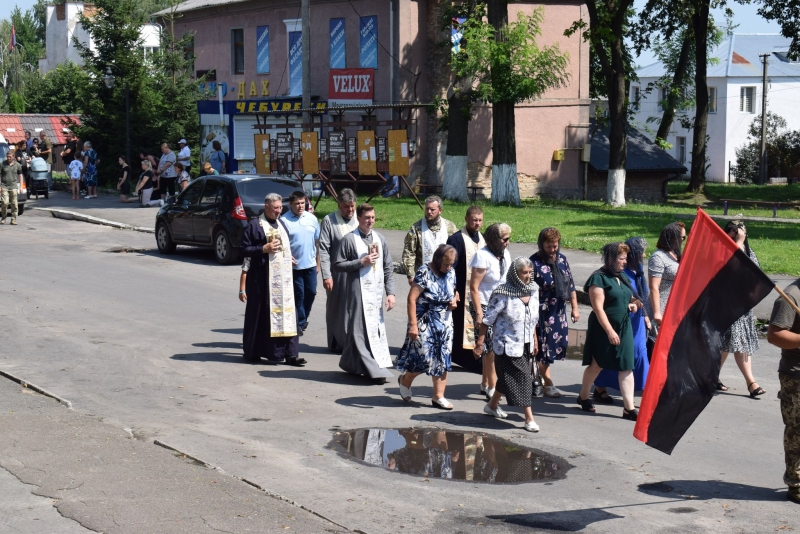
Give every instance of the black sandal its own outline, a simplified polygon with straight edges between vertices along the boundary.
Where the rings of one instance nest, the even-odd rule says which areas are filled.
[[[590,412],[594,413],[596,410],[594,405],[591,399],[581,399],[579,394],[577,398],[577,402],[580,406],[583,411]]]
[[[728,391],[728,387],[724,385],[721,381],[718,380],[716,383],[716,390],[719,391],[724,391],[722,392]]]
[[[623,408],[623,412],[622,417],[624,419],[635,421],[637,420],[638,414],[638,409],[634,408],[633,410],[628,411],[627,409]]]
[[[600,392],[596,389],[595,389],[592,396],[593,400],[599,403],[603,404],[610,405],[614,404],[614,400],[606,391]]]
[[[306,365],[307,364],[307,360],[306,359],[297,357],[299,358],[287,358],[284,363],[287,365],[297,367],[302,367]]]
[[[760,386],[756,388],[757,389],[751,391],[750,388],[751,385],[756,384],[755,380],[754,382],[752,382],[747,385],[749,393],[750,398],[754,399],[757,397],[766,393],[766,391],[762,388]]]

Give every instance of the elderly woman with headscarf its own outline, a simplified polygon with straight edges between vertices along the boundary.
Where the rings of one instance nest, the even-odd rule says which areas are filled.
[[[473,255],[470,265],[470,294],[469,311],[472,315],[474,327],[477,331],[482,323],[484,314],[493,290],[504,280],[511,261],[510,254],[507,249],[510,239],[511,227],[504,223],[495,223],[488,227],[484,236],[486,246]],[[476,339],[473,354],[476,360],[482,358],[482,379],[480,391],[489,401],[494,393],[497,377],[494,364],[493,337],[493,328],[488,328],[480,340]]]
[[[604,368],[618,373],[619,388],[622,394],[624,407],[622,417],[631,420],[637,420],[638,412],[634,405],[634,385],[633,370],[635,366],[633,334],[631,324],[630,314],[638,311],[642,303],[638,300],[626,275],[622,272],[626,265],[629,246],[623,243],[611,243],[603,247],[603,267],[593,273],[586,282],[584,289],[590,296],[592,311],[589,318],[583,357],[583,365],[588,366],[584,371],[581,391],[578,397],[578,403],[584,411],[595,412],[594,404],[590,397],[592,384]]]
[[[505,283],[500,285],[493,291],[479,331],[479,339],[484,337],[489,327],[493,327],[493,349],[495,353],[495,365],[498,379],[495,391],[488,403],[484,406],[484,413],[499,418],[506,418],[507,414],[498,406],[503,394],[507,399],[508,405],[522,407],[525,415],[524,430],[531,432],[539,432],[539,426],[535,423],[531,407],[532,403],[532,376],[533,356],[536,352],[536,338],[535,329],[538,322],[538,296],[539,286],[532,279],[533,266],[531,261],[524,257],[516,257],[508,270]]]
[[[662,318],[671,289],[677,273],[682,253],[683,242],[687,239],[684,222],[675,222],[663,227],[656,245],[657,249],[650,258],[648,264],[648,281],[650,296],[650,308],[652,312],[652,319],[656,326],[660,326]]]
[[[634,347],[634,366],[633,370],[634,386],[634,391],[643,391],[645,386],[649,370],[649,363],[647,351],[647,333],[650,328],[650,322],[647,307],[648,290],[645,282],[643,262],[647,245],[646,240],[642,237],[638,236],[628,239],[625,243],[629,248],[627,256],[627,264],[622,273],[627,277],[636,299],[645,304],[635,312],[630,313]],[[594,382],[595,386],[593,397],[594,401],[606,404],[613,404],[613,399],[607,394],[606,387],[620,390],[618,373],[610,370],[603,370]]]
[[[580,314],[574,282],[567,258],[560,251],[561,233],[555,228],[549,227],[541,230],[538,239],[538,251],[530,257],[533,267],[533,279],[539,287],[539,314],[538,351],[536,358],[538,369],[544,383],[544,397],[560,397],[561,393],[555,386],[551,378],[550,367],[556,360],[563,360],[566,356],[568,344],[568,325],[566,313],[566,302],[570,301],[572,323],[579,321]]]
[[[438,409],[452,410],[453,406],[444,396],[446,386],[447,374],[451,369],[451,361],[453,334],[451,311],[457,306],[458,296],[455,286],[455,272],[452,268],[457,259],[456,248],[442,243],[434,252],[431,262],[420,267],[415,274],[407,300],[408,326],[407,337],[395,362],[395,367],[402,373],[398,378],[401,398],[407,402],[412,398],[411,385],[414,379],[423,372],[431,376],[433,383],[433,393],[431,404]]]
[[[755,320],[751,309],[736,321],[722,336],[722,346],[720,370],[724,364],[729,353],[733,352],[737,364],[746,382],[749,396],[754,399],[767,392],[756,381],[753,375],[750,357],[759,349],[759,343]],[[746,228],[742,221],[730,221],[725,227],[725,231],[740,248],[758,266],[759,261],[749,245]],[[727,387],[718,380],[716,390],[727,391]]]

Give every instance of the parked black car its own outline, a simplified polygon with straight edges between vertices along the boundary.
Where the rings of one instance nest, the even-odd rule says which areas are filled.
[[[303,191],[300,182],[293,178],[285,176],[232,174],[203,176],[191,182],[189,186],[176,197],[170,198],[166,204],[160,208],[156,216],[155,236],[159,251],[164,254],[172,254],[178,244],[213,248],[216,259],[220,264],[232,264],[238,260],[244,230],[249,220],[264,213],[264,197],[270,193],[280,194],[284,202],[283,212],[288,211],[288,196],[295,191]]]

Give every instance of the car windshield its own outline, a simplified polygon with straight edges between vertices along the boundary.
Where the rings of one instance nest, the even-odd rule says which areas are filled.
[[[268,179],[257,179],[253,180],[246,180],[238,182],[236,186],[239,193],[244,203],[263,203],[266,195],[270,193],[275,193],[280,194],[282,198],[286,198],[294,191],[300,190],[299,186],[289,184]]]

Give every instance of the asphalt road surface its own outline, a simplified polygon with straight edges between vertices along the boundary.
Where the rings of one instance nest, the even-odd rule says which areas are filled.
[[[731,361],[720,376],[732,389],[712,401],[670,457],[650,448],[632,438],[633,423],[621,419],[622,406],[599,406],[596,415],[582,414],[574,401],[582,371],[579,361],[557,362],[552,373],[565,398],[537,400],[533,407],[541,433],[523,433],[521,413],[515,408],[506,422],[482,415],[477,376],[454,370],[446,392],[456,409],[448,414],[429,406],[430,384],[424,375],[417,380],[411,405],[401,402],[394,382],[380,387],[338,370],[338,358],[325,350],[324,291],[319,293],[300,352],[310,361],[306,368],[243,364],[240,345],[244,306],[237,299],[239,266],[218,267],[210,252],[180,247],[174,256],[157,253],[152,235],[57,219],[31,210],[21,217],[18,227],[0,227],[3,267],[0,271],[0,368],[72,402],[73,411],[32,393],[25,396],[13,382],[0,396],[0,463],[14,478],[0,470],[0,495],[12,495],[29,514],[29,522],[0,513],[0,532],[78,532],[78,525],[105,532],[270,532],[274,531],[451,532],[767,532],[800,529],[800,509],[787,501],[783,484],[782,425],[776,394],[778,351],[764,343],[754,358],[754,373],[768,393],[758,400],[747,398],[744,381]],[[343,459],[328,447],[335,430],[368,427],[401,428],[410,426],[488,432],[566,459],[573,467],[562,481],[508,485],[490,485],[402,475]],[[386,315],[391,348],[396,355],[404,337],[406,281],[397,277],[399,307]],[[153,444],[155,439],[218,469],[202,467]],[[212,482],[230,484],[224,502],[206,489]],[[38,517],[69,527],[37,529]],[[62,516],[56,517],[41,502],[52,502]],[[104,514],[111,503],[117,512],[110,521]],[[260,492],[239,479],[243,478],[271,493]],[[199,511],[205,509],[213,516],[213,523]]]

